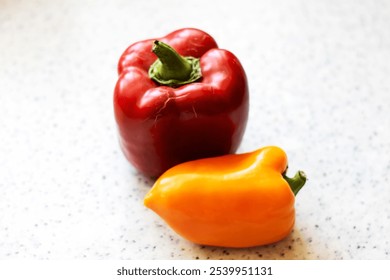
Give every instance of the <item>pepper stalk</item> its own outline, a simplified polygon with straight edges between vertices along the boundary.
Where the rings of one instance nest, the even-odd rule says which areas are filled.
[[[162,85],[166,85],[172,87],[176,87],[190,83],[194,82],[202,77],[199,58],[196,58],[189,56],[184,57],[177,53],[172,47],[165,43],[157,40],[155,40],[153,44],[152,51],[159,58],[149,67],[149,77],[158,83]]]
[[[292,178],[286,176],[286,172],[285,172],[282,174],[284,179],[286,180],[295,196],[297,195],[297,194],[300,190],[305,184],[307,180],[306,174],[302,171],[298,171]]]

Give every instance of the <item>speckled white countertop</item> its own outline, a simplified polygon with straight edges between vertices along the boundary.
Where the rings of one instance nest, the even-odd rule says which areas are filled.
[[[390,1],[351,0],[343,1],[214,1],[200,0],[188,2],[177,1],[27,1],[5,0],[0,3],[0,259],[26,258],[45,259],[390,259]],[[116,62],[123,50],[130,44],[139,40],[161,36],[181,27],[197,27],[210,33],[222,47],[234,52],[246,69],[250,85],[251,106],[248,127],[239,152],[250,151],[265,145],[279,145],[288,152],[291,172],[300,169],[307,171],[309,181],[296,199],[297,216],[294,231],[287,239],[273,245],[248,249],[227,249],[198,246],[183,240],[174,233],[153,213],[142,205],[142,200],[154,181],[138,174],[127,162],[119,149],[112,105],[112,94],[116,79]]]

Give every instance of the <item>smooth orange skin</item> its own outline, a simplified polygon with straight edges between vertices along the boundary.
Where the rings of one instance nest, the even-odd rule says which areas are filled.
[[[292,230],[295,218],[295,211],[294,207],[295,197],[288,183],[283,179],[282,174],[287,168],[287,156],[283,150],[274,146],[268,146],[250,153],[235,155],[229,155],[192,161],[180,164],[166,171],[155,183],[153,187],[145,197],[144,204],[158,214],[175,231],[184,238],[198,244],[225,247],[248,247],[264,245],[276,242],[286,237]]]

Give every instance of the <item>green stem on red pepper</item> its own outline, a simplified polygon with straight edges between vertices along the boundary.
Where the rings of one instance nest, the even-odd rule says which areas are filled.
[[[200,62],[198,58],[190,57],[184,57],[178,54],[172,47],[167,44],[157,40],[155,40],[153,44],[152,52],[156,54],[158,58],[149,68],[149,77],[160,84],[175,87],[193,82],[194,82],[202,77],[200,66]]]
[[[285,173],[283,173],[283,178],[286,180],[294,194],[296,196],[297,194],[304,185],[306,183],[307,177],[306,179],[306,175],[303,171],[299,171],[291,178],[287,177]]]

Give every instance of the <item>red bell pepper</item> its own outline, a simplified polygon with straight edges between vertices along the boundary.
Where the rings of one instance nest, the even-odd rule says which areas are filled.
[[[114,111],[119,133],[120,145],[126,157],[140,172],[150,176],[158,176],[171,167],[182,162],[202,158],[221,155],[235,152],[241,141],[247,122],[249,102],[247,80],[244,70],[239,61],[231,52],[218,48],[213,38],[201,30],[188,28],[175,31],[162,38],[141,41],[129,46],[120,58],[118,66],[119,77],[114,91]]]

